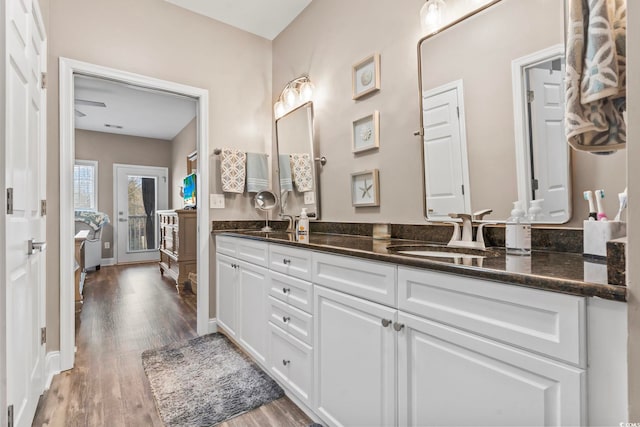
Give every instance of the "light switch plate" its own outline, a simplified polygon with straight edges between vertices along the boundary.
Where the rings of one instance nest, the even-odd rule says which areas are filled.
[[[225,203],[224,194],[210,194],[210,208],[213,209],[224,209],[225,207]]]
[[[313,191],[309,191],[304,193],[304,204],[306,205],[310,205],[315,203],[315,192]]]
[[[106,241],[108,242],[104,242],[104,248],[106,249],[110,249],[110,242]]]

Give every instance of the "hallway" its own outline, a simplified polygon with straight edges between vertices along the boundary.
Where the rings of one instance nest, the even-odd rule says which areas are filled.
[[[76,350],[75,368],[54,377],[51,388],[41,397],[33,426],[75,427],[100,426],[162,426],[141,362],[141,354],[144,350],[160,347],[173,342],[196,337],[196,297],[190,294],[179,296],[172,281],[160,275],[157,263],[125,266],[105,267],[88,275],[84,291],[84,304],[81,312],[76,314]],[[310,421],[288,398],[283,398],[220,425],[221,427],[278,425],[295,427],[308,425]]]

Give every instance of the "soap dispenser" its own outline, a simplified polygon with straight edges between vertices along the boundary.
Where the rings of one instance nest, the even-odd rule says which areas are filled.
[[[297,229],[297,241],[301,243],[309,243],[309,220],[306,208],[302,208],[298,222]]]
[[[543,213],[542,215],[543,210],[542,205],[545,199],[536,199],[531,201],[528,213],[528,217],[530,222],[534,222],[542,220]]]
[[[511,216],[507,219],[505,235],[506,250],[507,254],[516,255],[530,255],[531,251],[531,226],[525,217],[525,212],[522,208],[521,202],[514,202],[514,206],[511,212]]]

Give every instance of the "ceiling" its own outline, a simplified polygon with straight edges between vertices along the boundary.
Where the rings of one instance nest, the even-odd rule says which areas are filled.
[[[204,15],[227,24],[270,40],[274,39],[284,29],[310,4],[312,0],[165,0],[171,3],[199,14]]]
[[[196,116],[196,100],[192,98],[139,87],[119,82],[86,76],[75,76],[74,82],[75,98],[76,102],[75,127],[79,129],[159,139],[171,140]],[[104,103],[105,107],[89,104]],[[123,126],[122,128],[110,127],[105,125]]]

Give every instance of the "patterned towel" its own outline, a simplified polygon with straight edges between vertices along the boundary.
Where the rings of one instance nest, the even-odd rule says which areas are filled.
[[[311,158],[308,153],[300,153],[296,154],[291,154],[290,157],[291,169],[293,173],[293,180],[298,191],[303,192],[311,191],[313,188],[313,180],[312,173]]]
[[[267,154],[261,153],[247,153],[246,168],[246,182],[247,192],[257,192],[268,189],[269,185],[268,172],[268,158]]]
[[[75,221],[83,222],[90,226],[94,231],[98,230],[106,224],[110,223],[110,218],[106,213],[94,211],[75,210]]]
[[[280,154],[279,157],[279,168],[280,192],[293,191],[292,173],[290,156],[287,154]]]
[[[568,141],[575,149],[590,151],[611,151],[624,148],[626,141],[626,125],[622,114],[626,107],[626,0],[570,0],[569,8],[570,18],[568,29],[566,59],[566,133]]]
[[[239,150],[226,148],[228,149],[222,149],[221,158],[221,172],[222,188],[223,192],[238,193],[242,194],[244,192],[246,172],[246,153],[242,152]]]

